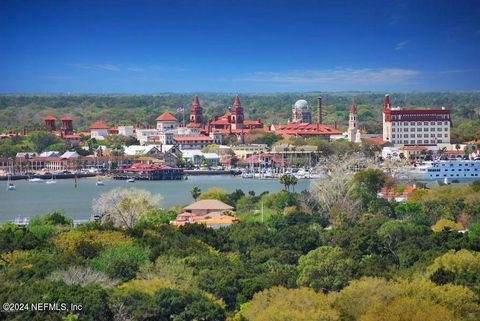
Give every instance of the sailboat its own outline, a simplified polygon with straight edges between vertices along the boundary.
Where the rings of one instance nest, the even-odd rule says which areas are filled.
[[[46,181],[46,184],[56,184],[56,181],[54,177],[54,174],[52,174],[51,179]]]
[[[11,176],[10,174],[8,175],[7,190],[16,190],[16,186],[15,185],[11,180]]]

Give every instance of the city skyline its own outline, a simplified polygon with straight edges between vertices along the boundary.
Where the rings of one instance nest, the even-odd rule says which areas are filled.
[[[0,4],[0,36],[3,40],[0,56],[0,92],[68,93],[239,92],[360,91],[390,92],[395,91],[463,91],[480,90],[480,74],[480,7],[473,1],[331,1],[324,3],[317,1],[214,1],[134,1],[125,0],[96,2],[50,1],[46,3],[5,1]]]

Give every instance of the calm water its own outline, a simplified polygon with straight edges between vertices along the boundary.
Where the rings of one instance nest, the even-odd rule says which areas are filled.
[[[77,219],[88,219],[91,214],[92,201],[104,192],[117,187],[133,187],[145,189],[153,193],[162,195],[163,199],[161,206],[166,207],[188,204],[193,201],[189,191],[196,185],[205,192],[209,187],[218,186],[232,193],[235,189],[241,189],[245,192],[252,190],[258,194],[264,191],[274,192],[279,191],[284,187],[276,180],[256,180],[230,176],[190,176],[188,180],[178,181],[138,181],[131,183],[124,181],[105,180],[105,186],[95,186],[96,179],[78,179],[78,188],[74,188],[74,181],[70,179],[58,180],[56,184],[35,183],[26,181],[15,181],[16,191],[6,191],[7,181],[0,181],[0,223],[11,220],[17,217],[28,217],[49,212],[55,210],[63,210],[67,215]],[[309,188],[310,180],[298,180],[296,192]]]

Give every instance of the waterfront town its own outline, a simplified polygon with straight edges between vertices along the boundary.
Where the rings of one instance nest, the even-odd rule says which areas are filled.
[[[49,132],[65,142],[71,149],[62,152],[54,150],[26,150],[18,153],[13,157],[0,156],[0,174],[5,179],[48,177],[55,175],[59,178],[86,175],[107,174],[117,179],[145,179],[149,180],[182,179],[185,174],[241,174],[246,178],[278,178],[281,174],[290,173],[300,178],[316,178],[314,168],[319,158],[329,156],[317,145],[307,143],[316,139],[326,142],[341,141],[365,148],[378,160],[395,160],[403,167],[436,159],[474,159],[478,156],[475,141],[458,144],[450,144],[451,119],[449,110],[442,106],[421,108],[393,107],[389,95],[385,95],[382,108],[383,120],[383,133],[369,133],[363,130],[357,114],[357,108],[354,104],[344,107],[349,110],[348,127],[341,130],[334,124],[323,123],[322,98],[318,97],[315,102],[299,100],[292,104],[291,118],[284,124],[264,124],[261,119],[245,119],[245,109],[238,95],[233,98],[232,106],[222,115],[205,119],[199,97],[195,95],[189,110],[179,109],[177,113],[163,112],[156,119],[156,123],[143,126],[136,124],[120,126],[105,123],[100,119],[92,123],[88,131],[75,130],[74,118],[67,115],[45,115],[43,128],[30,128],[26,125],[22,132],[10,131],[1,134],[0,138],[22,137],[34,131]],[[266,137],[274,138],[272,142],[255,143],[255,139]],[[464,173],[444,176],[450,178],[467,178]],[[182,122],[177,115],[188,113],[188,121]],[[103,144],[109,140],[126,142],[126,144]],[[295,137],[303,140],[301,144],[294,144]],[[442,180],[444,175],[436,175]]]

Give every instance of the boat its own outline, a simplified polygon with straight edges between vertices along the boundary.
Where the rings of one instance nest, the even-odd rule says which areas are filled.
[[[56,184],[56,181],[53,174],[52,173],[51,179],[46,181],[45,183],[48,184]]]
[[[447,160],[427,161],[412,167],[406,168],[405,174],[410,178],[429,180],[443,180],[447,179],[447,182],[452,179],[460,180],[463,179],[465,180],[480,179],[480,161],[474,160],[465,160],[455,159],[453,160]]]
[[[42,183],[45,181],[41,178],[32,178],[27,181],[31,182]]]
[[[99,179],[99,180],[96,181],[96,186],[104,186],[105,185],[104,181]]]
[[[11,180],[11,176],[10,174],[8,175],[7,190],[13,191],[11,190],[16,190],[16,186],[15,185]]]
[[[130,178],[126,181],[130,183],[135,183],[135,178]]]

